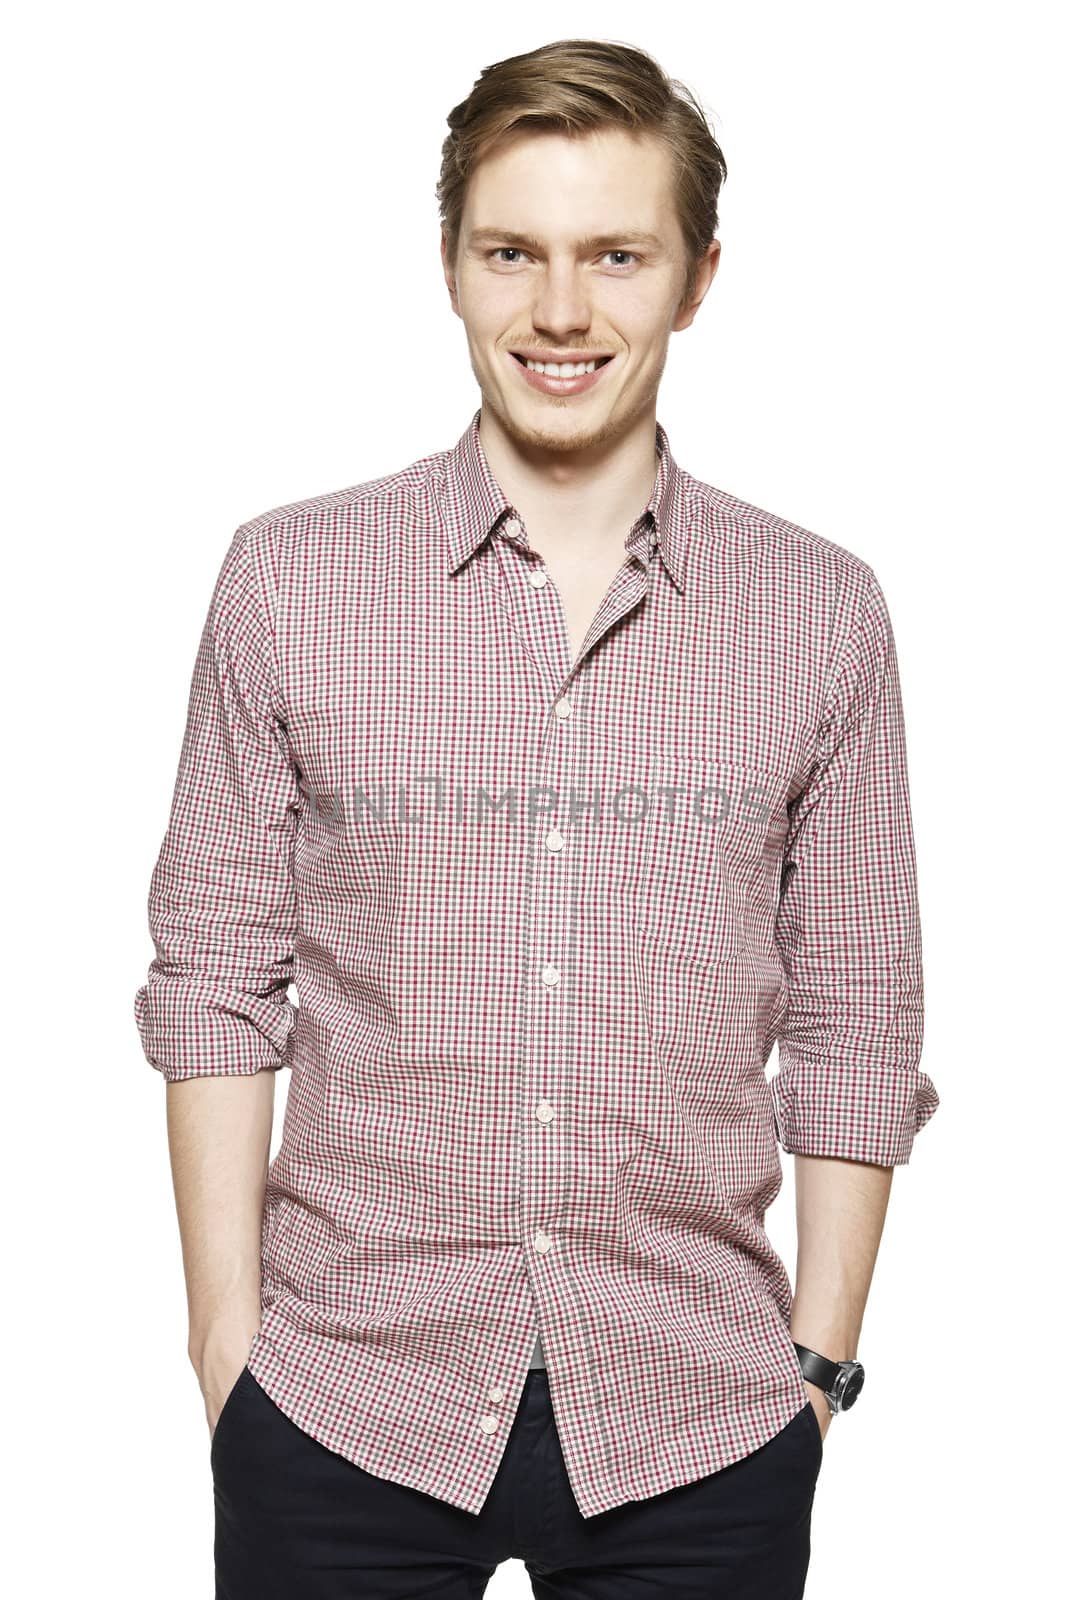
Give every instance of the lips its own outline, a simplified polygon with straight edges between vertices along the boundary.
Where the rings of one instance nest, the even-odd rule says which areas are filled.
[[[596,364],[591,372],[584,370],[571,377],[558,377],[529,368],[523,356],[511,351],[520,378],[529,388],[549,397],[559,399],[583,395],[599,383],[603,372],[613,363],[614,357],[590,357]]]

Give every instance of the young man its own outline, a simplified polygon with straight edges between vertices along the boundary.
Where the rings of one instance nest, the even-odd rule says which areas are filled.
[[[894,1169],[939,1101],[921,1057],[922,985],[915,869],[896,657],[887,608],[872,568],[842,547],[691,477],[674,458],[655,406],[671,333],[689,328],[715,276],[722,155],[698,109],[642,51],[571,40],[493,66],[451,116],[439,191],[445,283],[465,332],[482,403],[456,445],[375,481],[264,513],[237,530],[219,575],[199,651],[174,802],[149,896],[156,957],[136,1004],[145,1054],[163,1074],[190,1307],[189,1345],[211,1425],[219,1596],[473,1596],[503,1559],[523,1558],[538,1596],[801,1596],[809,1560],[810,1510],[830,1416],[858,1395],[857,1343]],[[763,1224],[782,1177],[777,1144],[795,1155],[798,1237],[795,1294]],[[292,1069],[280,1152],[268,1168],[275,1068]]]

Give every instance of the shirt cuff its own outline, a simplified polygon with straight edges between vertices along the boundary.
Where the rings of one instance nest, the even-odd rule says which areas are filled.
[[[832,1063],[784,1059],[770,1081],[777,1138],[787,1153],[834,1157],[889,1166],[908,1163],[914,1138],[940,1105],[933,1081],[919,1069],[870,1067],[854,1068]]]
[[[288,1063],[288,1044],[297,1011],[288,999],[272,1001],[243,994],[222,995],[217,986],[200,987],[185,981],[164,980],[142,986],[135,995],[135,1016],[146,1060],[169,1081],[197,1077],[252,1074],[262,1070],[276,1070]]]

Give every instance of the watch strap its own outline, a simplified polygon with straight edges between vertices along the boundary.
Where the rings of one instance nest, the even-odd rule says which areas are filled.
[[[825,1392],[832,1391],[841,1371],[840,1363],[833,1361],[793,1341],[798,1355],[802,1374],[805,1380],[811,1382]]]

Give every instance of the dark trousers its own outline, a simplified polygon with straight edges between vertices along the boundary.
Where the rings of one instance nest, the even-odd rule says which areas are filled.
[[[499,1563],[522,1558],[537,1600],[644,1600],[656,1595],[688,1600],[794,1600],[803,1596],[809,1558],[811,1505],[824,1450],[817,1417],[810,1401],[779,1433],[756,1451],[712,1475],[584,1519],[576,1507],[560,1447],[545,1369],[530,1369],[499,1471],[481,1513],[474,1515],[409,1487],[374,1476],[314,1440],[285,1416],[245,1368],[226,1401],[210,1445],[214,1487],[216,1600],[469,1600],[482,1594]]]

